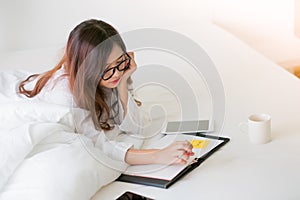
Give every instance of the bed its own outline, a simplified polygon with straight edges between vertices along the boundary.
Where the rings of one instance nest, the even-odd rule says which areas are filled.
[[[72,143],[75,147],[63,154],[58,151],[44,158],[51,158],[48,163],[40,157],[34,157],[33,161],[24,164],[13,163],[21,169],[10,173],[14,175],[1,193],[0,199],[15,199],[26,196],[38,199],[115,199],[127,190],[157,199],[184,199],[187,195],[194,198],[209,199],[300,199],[300,193],[298,189],[300,182],[298,171],[300,163],[300,149],[298,145],[300,141],[300,126],[298,122],[300,115],[298,104],[300,100],[300,83],[298,79],[227,32],[212,24],[203,24],[200,29],[191,30],[185,29],[180,32],[199,44],[207,54],[211,62],[218,72],[217,76],[222,82],[224,101],[224,112],[219,117],[225,119],[214,134],[230,137],[231,141],[197,168],[169,188],[165,189],[113,181],[120,173],[108,169],[102,166],[98,166],[97,170],[93,170],[96,164],[84,151],[78,151],[78,143]],[[135,84],[137,96],[143,103],[145,114],[151,116],[150,124],[147,128],[146,133],[157,135],[166,120],[205,118],[214,118],[214,102],[211,97],[215,94],[207,84],[208,80],[200,74],[195,75],[188,67],[182,70],[182,59],[175,59],[161,50],[159,54],[151,49],[137,49],[129,45],[129,49],[137,51],[137,63],[141,65],[133,78]],[[3,71],[19,69],[34,71],[42,71],[55,64],[61,54],[62,46],[7,54],[1,56],[0,67]],[[250,143],[246,134],[240,131],[238,127],[238,123],[246,121],[248,115],[255,113],[269,113],[272,118],[272,142],[262,145],[255,145]],[[55,159],[57,155],[63,161],[67,156],[77,154],[88,163],[87,168],[74,168],[73,175],[67,176],[62,170],[59,174],[55,169]],[[69,111],[55,107],[46,112],[51,112],[52,116],[48,121],[55,124],[57,119]],[[75,164],[79,164],[82,160],[66,159],[66,170]],[[26,110],[34,118],[43,114],[37,110]],[[171,75],[172,79],[167,79],[163,76],[154,76],[158,72]],[[60,139],[48,149],[56,149],[62,143]],[[46,178],[54,187],[39,184]],[[100,179],[105,169],[109,175],[105,178]],[[55,127],[68,133],[66,127]],[[35,137],[35,144],[44,139]],[[194,97],[187,101],[185,96]],[[35,162],[36,168],[31,169]],[[28,120],[28,115],[22,116]]]

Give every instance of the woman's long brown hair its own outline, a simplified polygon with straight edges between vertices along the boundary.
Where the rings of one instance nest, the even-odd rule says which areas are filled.
[[[104,69],[107,59],[111,52],[113,45],[118,45],[126,53],[126,49],[125,45],[117,31],[111,25],[99,20],[92,19],[83,22],[76,26],[71,32],[69,36],[64,56],[54,68],[42,74],[33,74],[19,84],[19,92],[27,97],[31,98],[39,94],[46,84],[61,67],[64,66],[66,74],[65,74],[69,79],[69,86],[75,101],[78,106],[90,111],[94,124],[97,129],[109,130],[113,128],[108,121],[111,117],[111,105],[108,105],[112,90],[105,89],[99,85],[100,79],[100,74]],[[32,90],[26,89],[25,87],[27,83],[36,79],[37,82]]]

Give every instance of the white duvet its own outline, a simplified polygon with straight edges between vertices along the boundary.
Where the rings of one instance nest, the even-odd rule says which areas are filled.
[[[0,179],[0,200],[15,200],[19,199],[26,200],[54,200],[80,200],[89,199],[103,186],[115,180],[126,166],[116,161],[108,161],[120,167],[116,171],[115,168],[98,161],[93,155],[97,154],[101,155],[90,140],[82,135],[76,134],[72,114],[72,110],[67,106],[59,105],[52,101],[40,99],[30,101],[18,95],[14,92],[20,80],[27,76],[26,72],[14,71],[0,72]],[[103,155],[103,159],[109,160],[110,159]]]

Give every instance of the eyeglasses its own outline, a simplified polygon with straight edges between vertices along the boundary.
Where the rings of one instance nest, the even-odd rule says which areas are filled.
[[[122,61],[121,61],[115,66],[111,68],[109,68],[103,71],[100,75],[103,80],[109,80],[114,74],[116,70],[116,69],[121,72],[121,71],[125,71],[125,70],[129,69],[130,65],[130,63],[131,57],[127,54],[129,53],[126,53],[122,55],[123,59]]]

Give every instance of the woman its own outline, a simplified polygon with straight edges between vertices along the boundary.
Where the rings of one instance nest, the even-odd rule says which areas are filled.
[[[74,30],[70,33],[65,52],[63,57],[56,67],[42,74],[35,74],[30,76],[19,85],[19,92],[29,98],[37,98],[43,90],[47,90],[49,94],[49,98],[53,97],[51,90],[61,89],[59,94],[66,97],[71,96],[74,101],[76,106],[89,112],[89,118],[81,120],[81,125],[77,131],[93,139],[95,146],[99,147],[103,152],[114,159],[123,161],[131,165],[142,164],[185,164],[191,155],[193,155],[192,146],[188,141],[178,141],[173,143],[167,147],[162,149],[136,149],[133,144],[125,141],[132,135],[137,135],[141,134],[141,121],[138,112],[138,107],[141,103],[133,98],[131,92],[131,75],[136,69],[136,65],[133,52],[127,52],[125,45],[117,31],[111,25],[99,20],[92,19],[83,22],[76,26]],[[34,84],[32,88],[28,89],[29,82]],[[61,87],[65,84],[68,87]]]

